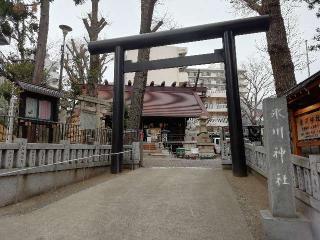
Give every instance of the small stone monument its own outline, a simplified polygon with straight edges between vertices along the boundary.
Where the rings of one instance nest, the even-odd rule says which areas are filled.
[[[107,112],[110,108],[110,103],[109,103],[105,100],[93,97],[87,96],[79,96],[78,98],[80,101],[80,128],[83,129],[94,129],[104,127],[104,122],[101,121],[101,119]]]
[[[197,134],[198,132],[195,120],[193,119],[188,119],[186,128],[185,132],[184,145],[183,145],[185,149],[190,151],[192,147],[193,148],[196,148],[197,140]]]
[[[199,119],[199,132],[197,138],[197,146],[199,150],[199,154],[200,158],[213,158],[215,154],[214,151],[214,145],[211,140],[208,133],[207,128],[207,124],[208,116],[204,115],[201,115]]]
[[[262,220],[265,230],[267,239],[278,240],[309,240],[313,239],[312,236],[310,222],[296,212],[294,189],[292,177],[292,167],[291,158],[290,137],[287,104],[286,97],[269,99],[263,101],[264,131],[264,140],[268,164],[268,186],[270,206],[270,210],[265,210],[261,211]]]

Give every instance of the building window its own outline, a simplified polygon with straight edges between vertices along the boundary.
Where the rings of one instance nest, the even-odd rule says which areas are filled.
[[[38,118],[44,120],[50,120],[51,118],[51,102],[44,100],[39,100],[39,114]]]
[[[26,100],[25,117],[30,118],[45,120],[49,120],[51,119],[52,109],[52,104],[50,101],[44,100],[40,100],[33,98],[27,97]]]
[[[26,104],[25,117],[30,118],[37,118],[37,115],[38,103],[37,99],[27,97],[26,100]]]

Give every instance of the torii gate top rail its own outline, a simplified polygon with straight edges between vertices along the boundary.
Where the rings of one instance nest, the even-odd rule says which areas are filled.
[[[143,34],[98,41],[90,42],[88,48],[91,54],[97,54],[114,52],[116,47],[120,46],[125,50],[129,50],[176,44],[180,43],[198,41],[218,38],[222,38],[224,33],[227,31],[232,31],[234,35],[240,35],[256,33],[266,31],[268,30],[271,16],[265,15],[261,16],[241,19],[222,22],[189,27],[165,31]]]

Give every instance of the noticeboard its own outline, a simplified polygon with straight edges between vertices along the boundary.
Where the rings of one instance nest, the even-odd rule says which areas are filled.
[[[318,109],[318,110],[311,113],[308,113],[304,115],[300,116],[296,118],[297,130],[298,139],[299,141],[304,140],[308,140],[320,138],[320,109]]]

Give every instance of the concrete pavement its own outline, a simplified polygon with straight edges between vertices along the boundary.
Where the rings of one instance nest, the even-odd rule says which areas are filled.
[[[102,240],[151,240],[189,239],[200,240],[204,239],[217,240],[253,240],[240,209],[236,198],[221,169],[199,168],[151,168],[147,169],[140,169],[120,175],[109,180],[23,215],[0,216],[0,240],[76,240],[81,239]]]

